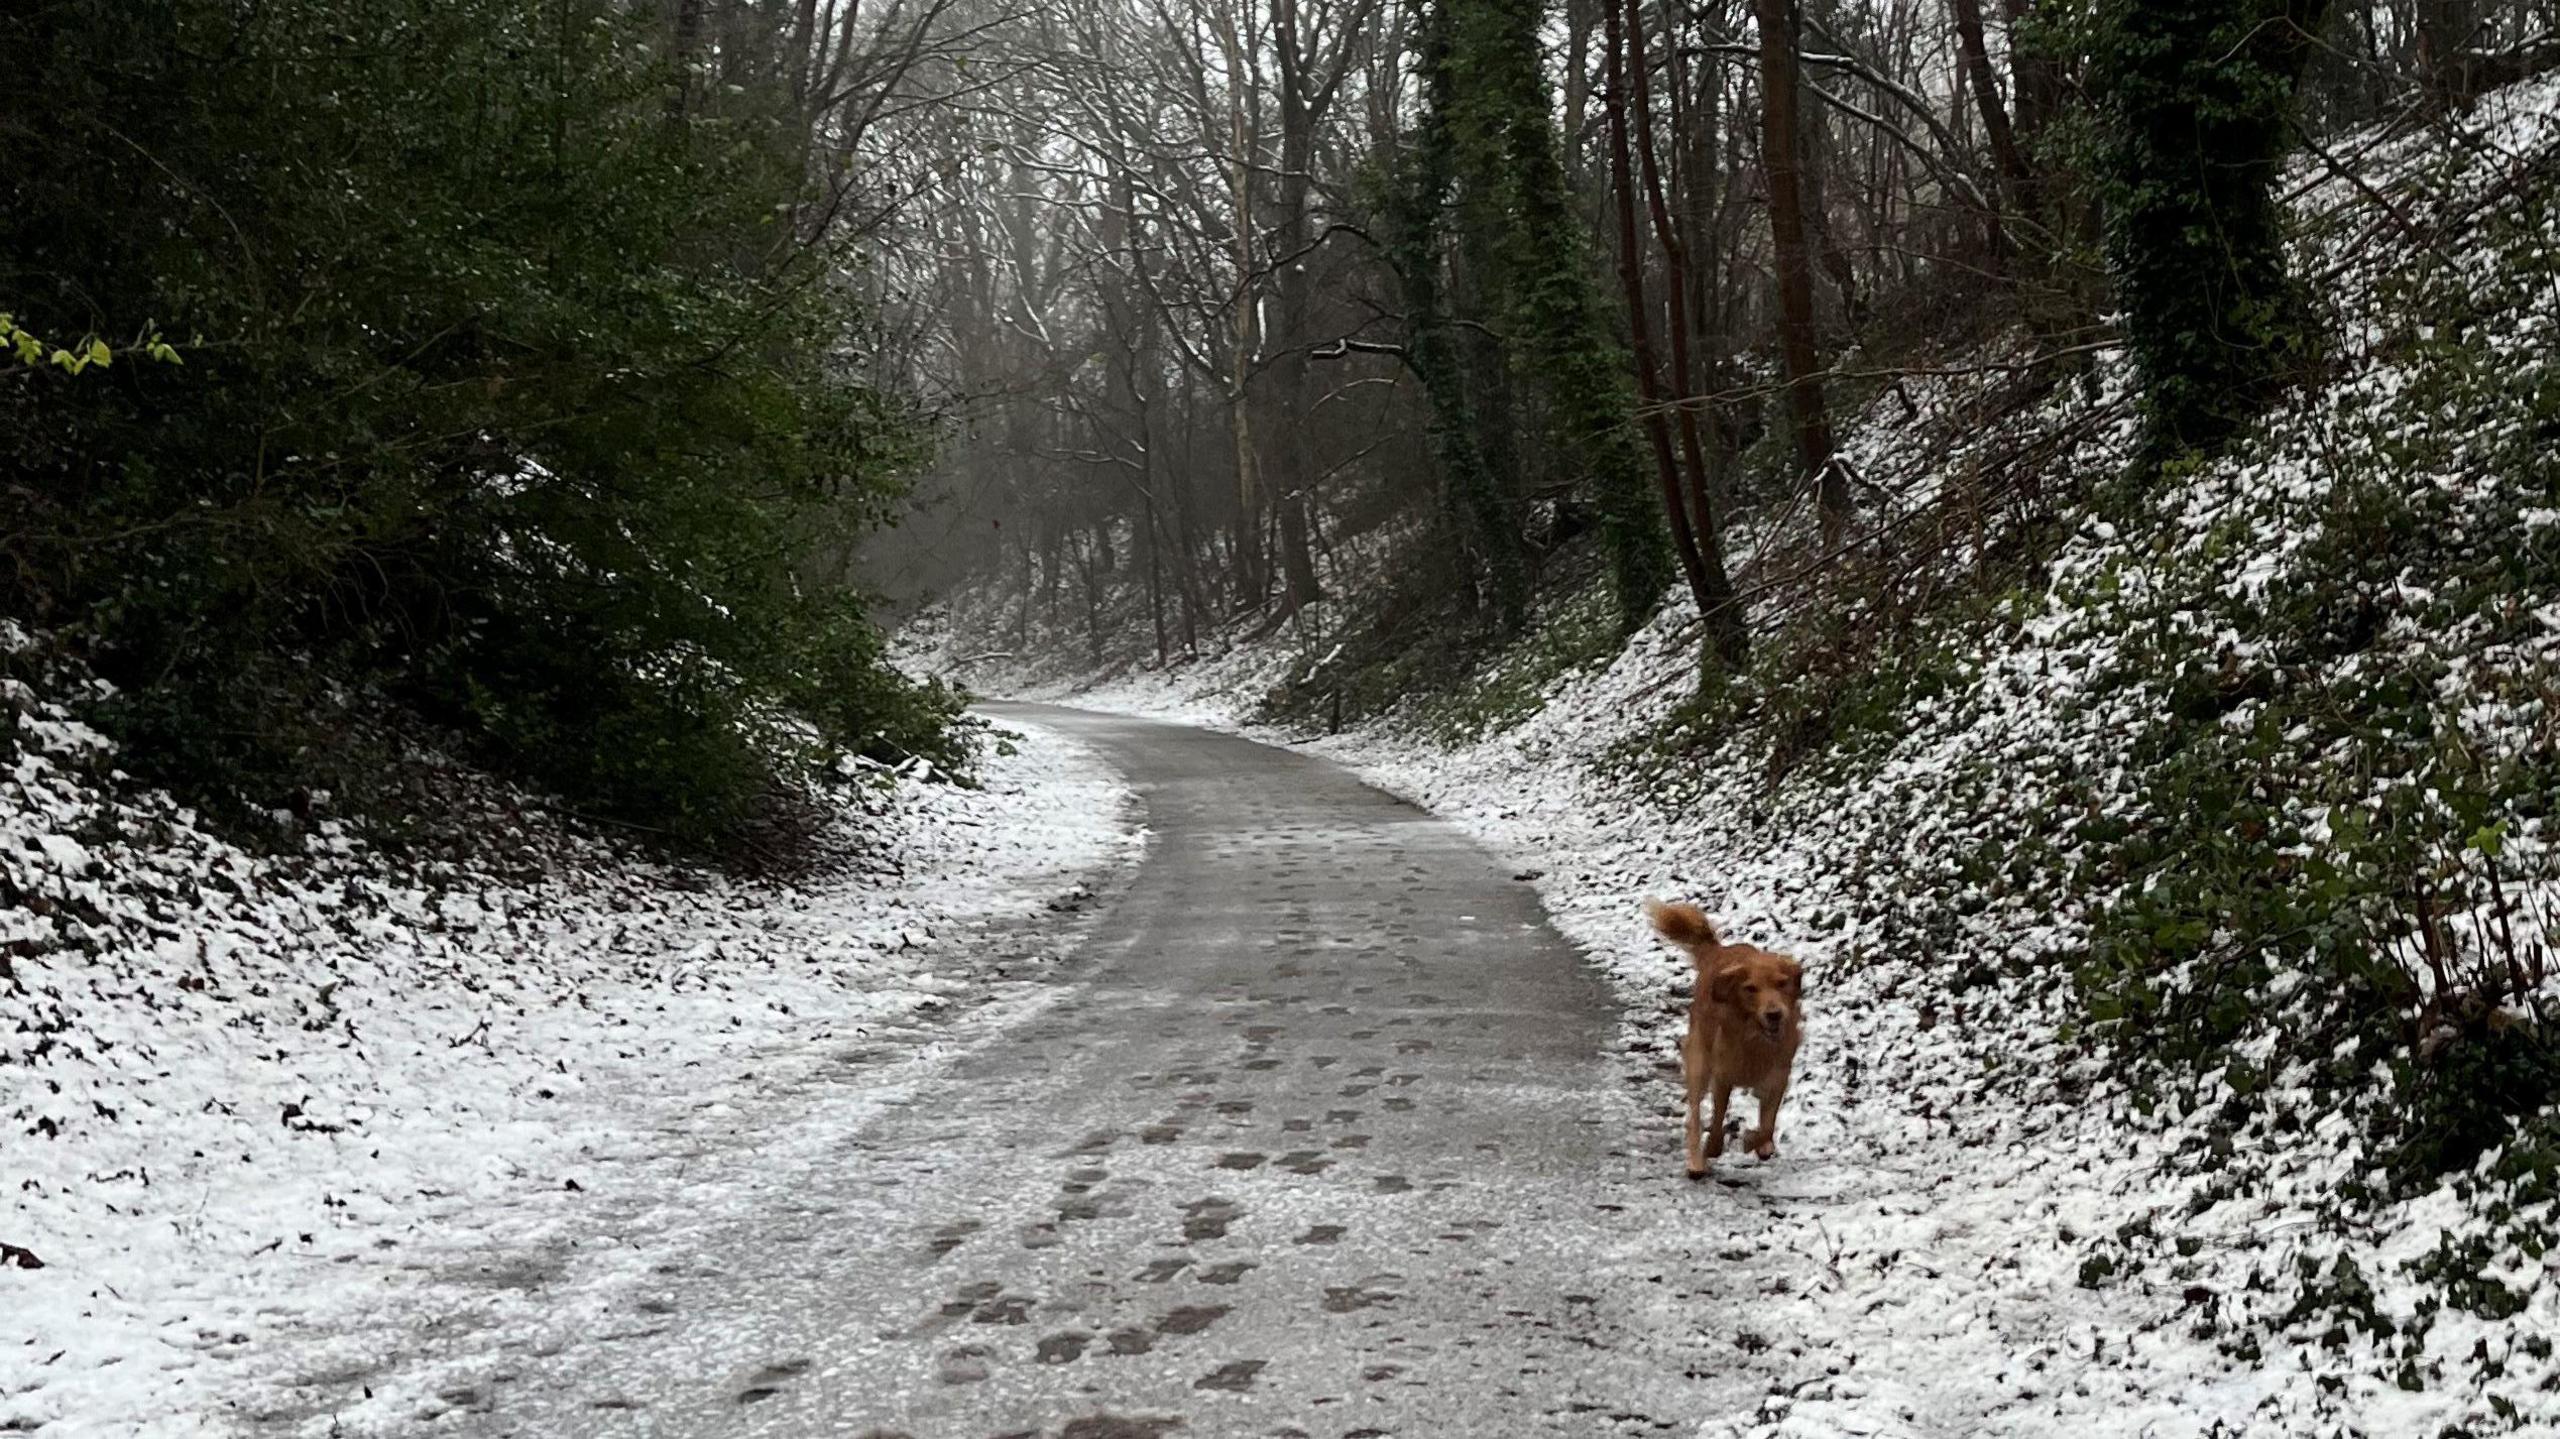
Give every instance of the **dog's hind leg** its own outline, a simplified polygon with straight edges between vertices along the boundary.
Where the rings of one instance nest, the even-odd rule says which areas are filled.
[[[1688,1177],[1694,1180],[1703,1178],[1707,1170],[1707,1162],[1701,1146],[1700,1105],[1705,1092],[1706,1069],[1704,1058],[1693,1043],[1684,1040],[1682,1051],[1682,1068],[1684,1076],[1685,1160]]]
[[[1748,1136],[1748,1148],[1753,1155],[1764,1161],[1774,1157],[1778,1112],[1787,1088],[1786,1080],[1782,1079],[1760,1091],[1760,1123],[1758,1129]]]

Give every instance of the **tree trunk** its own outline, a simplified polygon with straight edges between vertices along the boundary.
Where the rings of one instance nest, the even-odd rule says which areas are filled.
[[[1449,3],[1425,5],[1416,41],[1415,76],[1422,109],[1413,139],[1410,176],[1396,197],[1388,253],[1404,294],[1409,365],[1421,384],[1429,412],[1428,432],[1447,535],[1461,562],[1450,567],[1455,601],[1469,616],[1489,602],[1499,629],[1513,630],[1525,614],[1528,597],[1528,559],[1508,470],[1488,450],[1509,438],[1499,420],[1486,421],[1474,376],[1489,343],[1480,330],[1469,335],[1473,348],[1461,341],[1442,282],[1448,265],[1444,214],[1461,168],[1457,131],[1461,90],[1454,60],[1456,18]],[[1457,251],[1464,257],[1474,236],[1462,230]]]
[[[784,59],[790,76],[791,94],[795,107],[805,107],[817,70],[819,39],[817,34],[818,16],[817,0],[797,0],[789,50]]]
[[[1157,663],[1161,667],[1167,663],[1169,652],[1162,588],[1161,537],[1158,528],[1157,506],[1151,487],[1143,499],[1147,541],[1147,580],[1149,605]]]
[[[1998,92],[1996,79],[1988,56],[1980,0],[1950,0],[1965,74],[1991,150],[2009,190],[2009,211],[2032,217],[2031,190],[2034,179],[2017,141],[2006,105]]]
[[[667,112],[671,120],[684,121],[690,113],[695,68],[701,45],[706,0],[675,0],[670,58],[674,74],[667,101]]]
[[[1250,609],[1264,601],[1268,588],[1262,565],[1261,509],[1264,503],[1248,393],[1258,341],[1258,298],[1253,280],[1254,162],[1257,141],[1244,104],[1246,55],[1231,12],[1220,11],[1220,41],[1227,70],[1228,140],[1231,152],[1231,208],[1233,284],[1227,407],[1236,475],[1237,511],[1234,528],[1233,574],[1239,609]]]
[[[2468,105],[2477,93],[2471,72],[2476,61],[2478,18],[2473,0],[2418,0],[2419,61],[2429,103],[2439,114]]]
[[[1662,386],[1650,334],[1649,306],[1642,275],[1643,259],[1636,220],[1626,95],[1630,64],[1624,18],[1616,0],[1605,0],[1605,44],[1608,65],[1604,97],[1609,139],[1609,159],[1618,230],[1618,273],[1626,304],[1642,423],[1652,451],[1660,492],[1676,555],[1693,600],[1701,615],[1714,616],[1730,608],[1719,601],[1690,518],[1663,410]]]
[[[1086,545],[1081,534],[1069,536],[1069,545],[1076,555],[1083,591],[1088,667],[1099,669],[1103,661],[1101,577],[1109,568],[1097,553],[1104,531],[1103,524],[1095,527],[1095,545]]]
[[[1840,244],[1833,225],[1829,200],[1830,172],[1835,159],[1831,130],[1819,106],[1809,110],[1798,104],[1797,155],[1799,210],[1814,260],[1837,293],[1840,312],[1853,330],[1866,319],[1866,302],[1853,261]],[[1795,82],[1800,96],[1801,77]]]
[[[1619,66],[1628,79],[1633,111],[1631,123],[1614,100],[1611,111],[1613,176],[1619,193],[1622,283],[1630,286],[1629,305],[1640,315],[1644,301],[1641,270],[1628,264],[1636,237],[1624,154],[1630,128],[1641,163],[1650,218],[1666,258],[1668,297],[1667,323],[1672,353],[1670,402],[1676,407],[1687,478],[1687,522],[1673,515],[1675,544],[1684,529],[1691,529],[1697,572],[1691,583],[1721,659],[1730,667],[1746,660],[1749,636],[1722,557],[1719,523],[1707,492],[1707,469],[1693,387],[1695,373],[1689,342],[1688,257],[1670,212],[1656,154],[1642,0],[1625,0],[1625,43]],[[1640,375],[1650,358],[1640,356]]]
[[[1114,153],[1110,176],[1109,201],[1102,215],[1101,236],[1107,256],[1098,286],[1111,331],[1122,340],[1115,376],[1116,399],[1130,414],[1134,468],[1141,497],[1148,605],[1158,666],[1165,664],[1169,654],[1163,592],[1163,537],[1157,499],[1156,404],[1150,386],[1159,383],[1157,314],[1152,302],[1132,295],[1130,280],[1146,288],[1146,254],[1137,234],[1135,180],[1125,154]]]
[[[1593,28],[1593,0],[1566,0],[1564,7],[1567,39],[1561,89],[1563,119],[1561,137],[1566,164],[1575,189],[1580,191],[1586,178],[1579,165],[1584,151],[1580,138],[1588,120],[1589,88],[1589,46]],[[1598,0],[1599,5],[1611,4],[1615,0]]]
[[[1322,598],[1310,549],[1309,509],[1317,480],[1311,440],[1308,348],[1313,339],[1310,252],[1313,243],[1310,204],[1318,122],[1330,88],[1312,90],[1292,0],[1278,0],[1274,7],[1275,41],[1279,72],[1280,170],[1277,178],[1274,289],[1278,352],[1272,365],[1271,388],[1277,419],[1279,473],[1272,498],[1278,510],[1284,612],[1291,613]]]
[[[1196,654],[1199,646],[1199,624],[1205,605],[1199,561],[1201,538],[1194,485],[1189,478],[1199,472],[1192,439],[1197,432],[1197,391],[1192,368],[1184,365],[1180,369],[1182,398],[1179,433],[1183,436],[1183,452],[1172,472],[1183,477],[1173,488],[1176,505],[1176,574],[1179,585],[1186,652]]]
[[[1254,302],[1240,279],[1237,289],[1233,363],[1226,394],[1226,407],[1235,475],[1235,509],[1231,530],[1230,571],[1238,610],[1259,606],[1267,593],[1267,583],[1262,574],[1260,520],[1263,500],[1248,395]],[[1237,249],[1246,251],[1250,242],[1240,239]]]
[[[1283,570],[1285,611],[1291,614],[1321,598],[1321,590],[1313,564],[1311,545],[1311,520],[1307,495],[1301,490],[1293,490],[1276,497],[1279,514],[1280,547]],[[1303,417],[1290,425],[1291,430],[1303,429]]]
[[[2014,112],[2012,131],[2022,148],[2031,147],[2044,128],[2059,111],[2064,97],[2064,81],[2054,57],[2042,48],[2021,43],[2020,24],[2035,12],[2033,0],[2003,0],[2003,10],[2008,29],[2008,52]]]
[[[1037,587],[1037,569],[1031,545],[1026,541],[1020,542],[1023,565],[1023,578],[1013,627],[1015,648],[1019,649],[1028,644],[1031,609]]]
[[[1674,215],[1688,263],[1689,312],[1682,320],[1689,327],[1693,372],[1686,382],[1693,393],[1707,397],[1723,386],[1730,372],[1723,294],[1728,276],[1741,267],[1732,252],[1732,196],[1719,168],[1717,148],[1725,122],[1721,107],[1723,85],[1719,69],[1709,64],[1694,86],[1682,50],[1677,17],[1684,11],[1671,0],[1661,3],[1673,92],[1672,135],[1681,141],[1673,174]],[[1699,489],[1692,506],[1703,514],[1708,505],[1728,502],[1726,478],[1736,444],[1736,426],[1729,400],[1704,399],[1700,419],[1707,427],[1709,469],[1691,480]]]
[[[1781,344],[1789,408],[1804,474],[1816,484],[1824,545],[1835,547],[1846,530],[1849,500],[1845,478],[1835,465],[1816,348],[1812,274],[1805,228],[1799,155],[1800,115],[1796,51],[1788,0],[1753,0],[1759,32],[1763,101],[1763,161],[1777,274]]]
[[[2288,265],[2286,210],[2279,193],[2300,80],[2316,52],[2327,0],[2255,0],[2243,7],[2207,0],[2126,0],[2108,8],[2091,68],[2091,91],[2106,96],[2101,157],[2109,192],[2108,245],[2126,339],[2142,374],[2146,404],[2144,449],[2137,463],[2148,469],[2183,452],[2215,453],[2313,364],[2323,344],[2319,318]]]

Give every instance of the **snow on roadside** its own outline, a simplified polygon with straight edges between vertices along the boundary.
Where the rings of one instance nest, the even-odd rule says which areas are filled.
[[[947,603],[923,610],[892,638],[892,659],[917,679],[937,678],[989,697],[1056,703],[1233,731],[1241,729],[1245,712],[1298,664],[1296,624],[1260,643],[1236,642],[1232,636],[1213,634],[1211,653],[1180,657],[1172,665],[1125,664],[1096,676],[1076,657],[986,651],[974,626],[986,617],[957,613]],[[1315,617],[1323,608],[1322,602],[1302,613]]]
[[[599,1159],[634,1136],[710,1116],[751,1148],[765,1092],[862,1041],[965,1006],[1066,951],[1073,926],[1041,921],[1081,907],[1104,871],[1135,858],[1129,791],[1079,742],[1033,725],[988,753],[979,790],[897,776],[837,819],[853,863],[826,879],[771,886],[667,867],[539,820],[505,872],[452,862],[392,861],[325,820],[301,856],[262,857],[221,842],[166,800],[102,781],[108,743],[23,683],[7,681],[18,744],[0,762],[0,1182],[0,1428],[58,1435],[194,1434],[289,1359],[277,1336],[361,1311],[381,1298],[386,1256],[503,1209],[530,1231],[574,1225],[597,1196]]]

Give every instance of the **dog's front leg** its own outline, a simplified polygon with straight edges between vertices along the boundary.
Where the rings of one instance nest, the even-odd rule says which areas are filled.
[[[1774,1157],[1778,1113],[1787,1087],[1786,1080],[1782,1079],[1760,1091],[1760,1121],[1758,1129],[1748,1137],[1750,1153],[1764,1161]]]
[[[1705,1157],[1710,1160],[1720,1156],[1724,1149],[1728,1109],[1732,1086],[1720,1079],[1712,1087],[1712,1115],[1704,1148]]]

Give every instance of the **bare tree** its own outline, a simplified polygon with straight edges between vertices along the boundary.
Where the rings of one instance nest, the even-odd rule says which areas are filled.
[[[1763,115],[1762,152],[1777,282],[1779,339],[1787,383],[1787,398],[1803,473],[1816,484],[1825,544],[1836,545],[1847,528],[1849,501],[1846,479],[1835,464],[1816,342],[1811,264],[1805,230],[1796,46],[1789,0],[1753,0],[1758,29]]]

